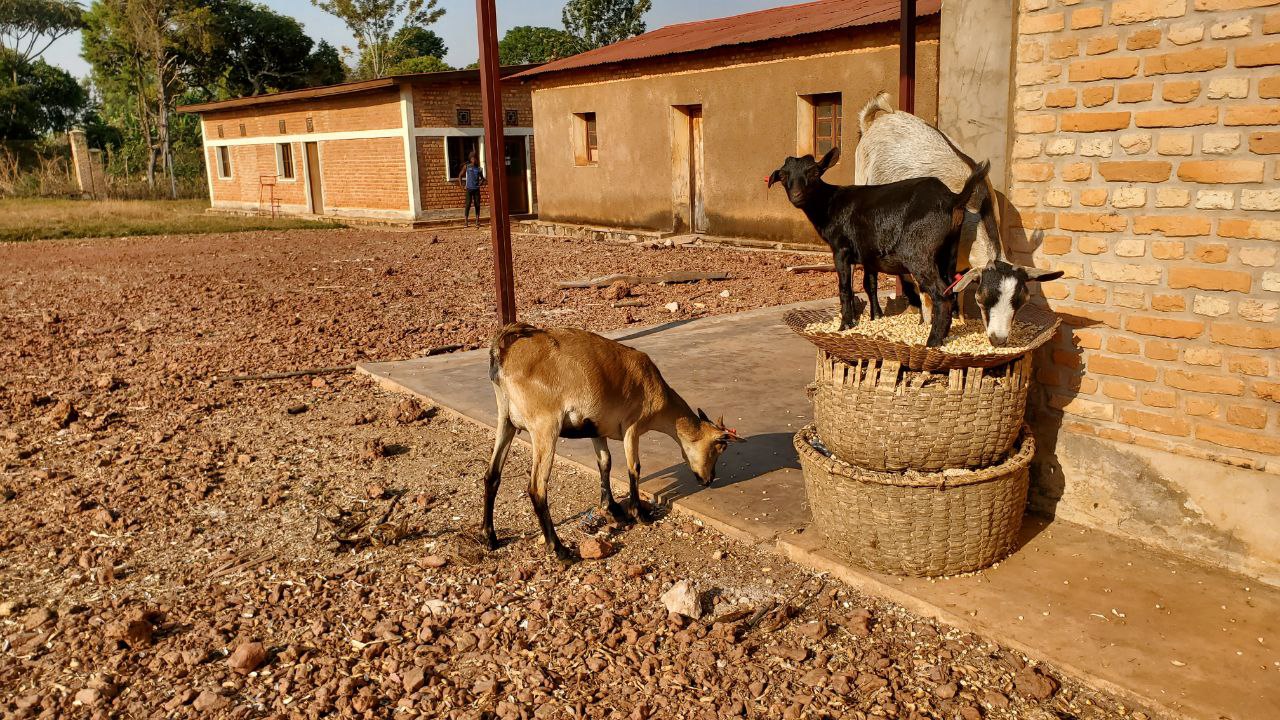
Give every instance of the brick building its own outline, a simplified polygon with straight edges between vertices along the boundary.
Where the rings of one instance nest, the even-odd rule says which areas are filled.
[[[1007,240],[1026,260],[1066,271],[1068,279],[1041,289],[1071,328],[1039,359],[1039,379],[1046,391],[1038,421],[1052,454],[1041,454],[1039,503],[1060,515],[1273,578],[1280,577],[1280,369],[1280,35],[1280,0],[1022,0],[1016,24],[1009,200],[1013,207]]]
[[[542,65],[518,76],[532,85],[535,126],[539,136],[566,140],[545,146],[539,160],[539,223],[526,225],[549,232],[573,232],[573,226],[664,232],[705,232],[713,235],[804,243],[820,242],[810,225],[775,187],[771,193],[762,180],[789,155],[820,153],[837,144],[851,151],[858,139],[857,112],[878,90],[898,87],[897,0],[826,0],[662,28],[606,47]],[[931,121],[936,119],[938,0],[920,1],[917,112]],[[828,174],[836,182],[853,182],[853,152],[847,152]]]
[[[464,70],[399,76],[186,106],[179,110],[200,114],[212,209],[244,213],[269,210],[272,198],[284,214],[309,214],[405,223],[460,219],[465,194],[453,181],[471,151],[479,151],[484,164],[482,118],[478,70]],[[532,113],[529,90],[522,82],[504,82],[505,149],[512,213],[520,214],[537,212]],[[504,77],[529,69],[530,65],[504,68]],[[489,203],[487,188],[482,197],[486,213]]]

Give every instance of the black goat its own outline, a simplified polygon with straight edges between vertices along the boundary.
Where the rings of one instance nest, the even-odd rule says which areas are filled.
[[[792,204],[803,211],[832,250],[839,279],[841,306],[841,331],[857,323],[852,285],[852,265],[860,262],[873,320],[883,314],[877,298],[879,273],[910,274],[925,304],[924,311],[932,323],[927,346],[940,347],[950,330],[953,298],[949,287],[954,275],[965,205],[986,176],[990,163],[979,163],[959,193],[952,193],[942,181],[934,177],[916,178],[883,185],[838,186],[822,181],[821,176],[839,157],[839,148],[833,148],[819,161],[810,156],[790,157],[768,177],[768,186],[781,181]]]

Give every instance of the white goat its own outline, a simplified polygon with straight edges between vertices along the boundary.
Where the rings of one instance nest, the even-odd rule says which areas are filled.
[[[855,184],[885,184],[918,177],[935,176],[954,192],[959,192],[978,164],[966,155],[942,132],[912,114],[895,110],[889,103],[887,93],[880,93],[863,107],[859,115],[862,136],[855,153]],[[966,206],[966,222],[961,234],[957,263],[958,270],[968,270],[953,288],[958,296],[974,281],[978,281],[975,295],[991,344],[999,346],[1007,342],[1015,315],[1029,297],[1027,282],[1055,280],[1063,273],[1015,265],[1006,261],[999,235],[998,201],[989,179],[983,192],[973,193]]]

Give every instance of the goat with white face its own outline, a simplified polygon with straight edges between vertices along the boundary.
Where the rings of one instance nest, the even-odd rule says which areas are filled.
[[[855,185],[875,185],[928,176],[937,177],[955,193],[961,189],[977,164],[957,148],[946,135],[914,115],[892,109],[886,93],[881,93],[866,104],[859,115],[862,136],[856,150]],[[995,192],[987,180],[985,192],[973,193],[966,206],[966,221],[962,230],[957,262],[958,270],[968,269],[953,289],[957,296],[976,281],[975,296],[989,340],[994,346],[1002,346],[1008,341],[1014,317],[1029,298],[1028,281],[1046,282],[1060,278],[1063,273],[1016,265],[1005,260],[999,233],[999,220]]]

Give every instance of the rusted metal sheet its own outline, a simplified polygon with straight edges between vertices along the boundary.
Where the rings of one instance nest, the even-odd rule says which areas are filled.
[[[523,72],[515,77],[523,78],[574,69],[706,50],[719,47],[758,42],[899,21],[901,0],[820,0],[814,2],[765,10],[722,18],[671,25],[610,45],[549,63]],[[940,13],[940,0],[919,0],[916,9],[917,17]]]

